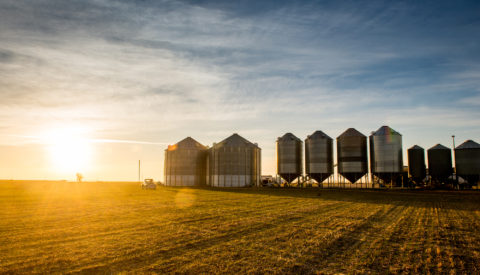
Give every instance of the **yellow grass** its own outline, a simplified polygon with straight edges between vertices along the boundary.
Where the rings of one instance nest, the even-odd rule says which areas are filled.
[[[135,183],[93,183],[1,182],[0,187],[0,273],[64,273],[71,272],[94,273],[129,272],[134,273],[197,272],[238,273],[384,273],[388,272],[433,273],[480,273],[480,192],[464,192],[398,191],[295,189],[216,189],[160,188],[154,191],[142,189]]]

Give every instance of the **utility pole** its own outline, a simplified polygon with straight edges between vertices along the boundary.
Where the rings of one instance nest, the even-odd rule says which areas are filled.
[[[455,149],[455,135],[452,135],[453,149],[453,159],[454,157],[453,166],[454,164],[453,170],[455,177],[455,182],[458,188],[458,176],[456,172],[456,166]]]
[[[455,135],[452,135],[453,149],[454,165],[454,171],[456,174],[456,167],[455,152]]]
[[[140,182],[140,173],[141,169],[140,171],[141,167],[141,162],[139,159],[138,164],[138,182]]]

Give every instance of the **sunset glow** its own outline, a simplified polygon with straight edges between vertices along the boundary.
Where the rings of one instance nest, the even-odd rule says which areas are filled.
[[[138,161],[141,160],[141,175],[164,181],[164,149],[189,136],[208,147],[234,133],[257,143],[262,150],[261,168],[264,175],[276,175],[275,140],[289,131],[302,139],[319,129],[334,139],[351,127],[366,135],[384,125],[390,126],[403,135],[403,155],[414,144],[428,149],[434,144],[450,145],[454,134],[458,142],[480,139],[480,50],[477,33],[480,26],[477,3],[462,4],[450,1],[436,5],[420,3],[414,5],[376,1],[368,4],[336,1],[133,1],[89,0],[81,1],[36,1],[0,0],[0,92],[2,100],[0,107],[0,179],[41,179],[74,180],[76,172],[84,173],[85,179],[138,181]]]
[[[89,168],[89,163],[91,163],[91,159],[92,149],[89,140],[78,130],[71,128],[57,128],[45,133],[42,138],[46,145],[50,160],[53,167],[60,173],[70,173],[72,174],[78,172],[82,173]]]

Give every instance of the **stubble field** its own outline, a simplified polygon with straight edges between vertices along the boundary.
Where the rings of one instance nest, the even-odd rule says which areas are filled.
[[[373,273],[399,272],[422,273],[480,273],[480,192],[338,190],[304,189],[202,189],[161,187],[154,191],[142,190],[136,183],[98,183],[0,182],[0,273],[162,273],[169,272],[192,273]]]

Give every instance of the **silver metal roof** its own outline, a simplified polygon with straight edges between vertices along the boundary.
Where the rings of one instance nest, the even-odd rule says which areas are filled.
[[[382,126],[376,131],[371,134],[375,136],[393,135],[402,135],[388,126]]]
[[[285,134],[281,137],[280,137],[276,140],[294,140],[302,142],[301,141],[298,137],[297,137],[291,133],[287,133]]]
[[[338,137],[338,138],[347,137],[356,136],[367,137],[354,128],[350,128],[345,131],[339,136]]]
[[[472,140],[468,140],[463,143],[455,148],[456,149],[473,149],[480,148],[480,144],[479,144]]]
[[[438,144],[434,146],[427,150],[449,150],[451,149],[447,147],[440,144]]]
[[[201,144],[194,139],[190,137],[188,137],[173,145],[169,145],[167,150],[171,151],[179,149],[196,149],[203,150],[207,149],[207,147]]]
[[[236,133],[234,133],[234,134],[220,142],[215,144],[214,145],[213,147],[217,148],[225,146],[240,147],[240,146],[253,147],[259,148],[258,145],[251,142],[242,137]]]
[[[332,138],[328,136],[328,135],[323,132],[319,130],[316,131],[312,134],[308,136],[307,135],[307,139],[318,139],[316,138],[322,139],[326,139],[324,138],[332,140]]]

